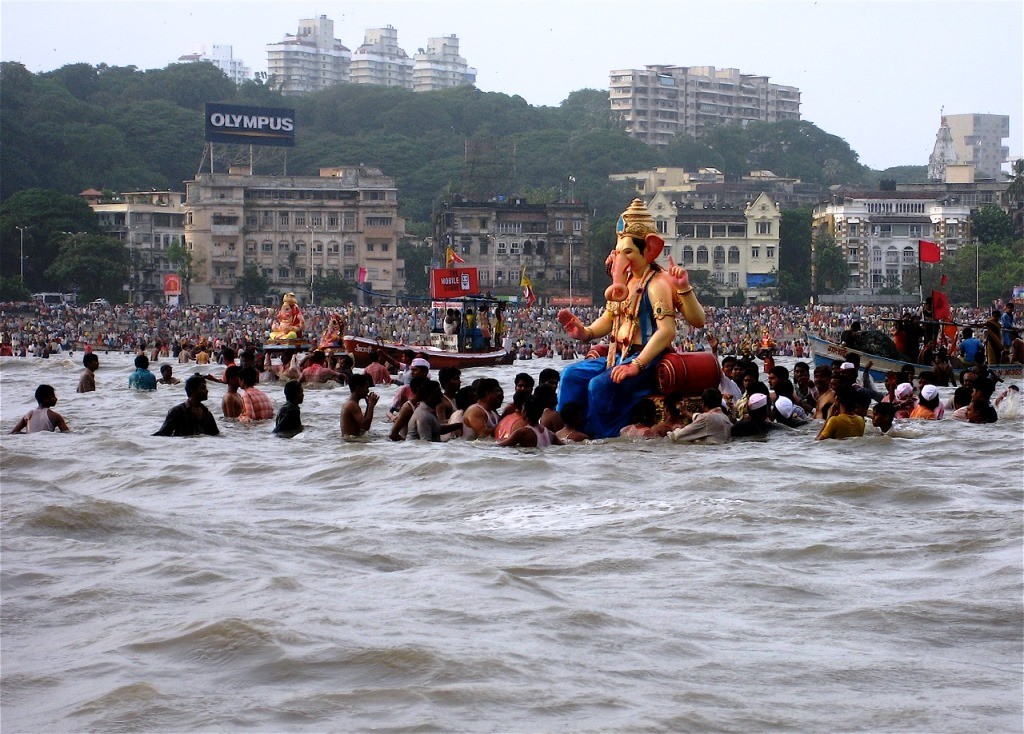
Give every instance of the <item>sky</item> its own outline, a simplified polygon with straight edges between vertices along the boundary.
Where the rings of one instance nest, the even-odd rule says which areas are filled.
[[[297,32],[299,20],[325,15],[334,21],[335,37],[352,50],[362,44],[366,28],[396,27],[399,44],[411,56],[433,36],[458,35],[461,55],[477,70],[478,89],[521,96],[532,105],[557,105],[578,88],[606,89],[612,69],[638,69],[650,64],[734,68],[800,89],[802,118],[847,141],[865,164],[877,170],[899,165],[927,165],[942,114],[986,113],[1010,115],[1010,157],[1024,155],[1024,2],[1017,0],[642,0],[395,0],[238,2],[215,0],[0,0],[0,60],[21,62],[32,72],[48,71],[73,62],[159,69],[204,45],[227,44],[254,71],[266,71],[266,46]]]

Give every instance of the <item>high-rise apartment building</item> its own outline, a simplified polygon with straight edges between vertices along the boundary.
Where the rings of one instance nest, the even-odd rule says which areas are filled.
[[[354,282],[364,272],[366,288],[375,292],[396,295],[404,289],[404,262],[397,257],[397,243],[404,230],[404,220],[399,217],[395,181],[374,167],[353,166],[321,169],[320,176],[287,176],[249,175],[247,169],[223,174],[201,173],[186,184],[185,219],[185,247],[192,254],[197,272],[188,289],[193,302],[232,305],[242,302],[236,283],[248,262],[256,265],[277,293],[294,292],[300,300],[309,303],[314,276],[338,276]],[[276,297],[267,296],[268,306]]]
[[[353,83],[395,86],[412,89],[413,70],[414,62],[398,44],[397,29],[391,26],[383,28],[369,29],[365,32],[364,43],[351,55],[350,79]]]
[[[235,59],[233,55],[233,46],[223,44],[212,44],[209,51],[205,45],[197,49],[191,54],[181,55],[177,61],[186,63],[207,62],[212,63],[220,69],[236,84],[240,84],[254,77],[251,70],[241,59]]]
[[[678,134],[697,139],[708,129],[722,123],[765,122],[800,119],[800,92],[798,88],[769,83],[767,76],[743,74],[737,69],[717,69],[711,66],[686,67],[663,65],[649,65],[641,70],[615,70],[610,73],[610,105],[612,113],[619,116],[631,136],[652,145],[666,145]]]
[[[323,14],[319,18],[301,20],[296,35],[287,34],[281,42],[267,45],[268,81],[274,85],[279,85],[283,94],[297,94],[315,91],[348,81],[351,52],[334,35],[334,23]]]
[[[426,50],[422,49],[414,56],[413,79],[413,90],[417,92],[427,91],[476,84],[476,69],[468,66],[467,61],[459,54],[459,40],[454,34],[429,39]]]
[[[945,256],[970,241],[970,206],[953,202],[943,191],[861,191],[840,189],[834,192],[830,200],[814,208],[812,225],[815,233],[831,235],[845,256],[849,267],[848,294],[868,295],[883,290],[910,292],[918,286],[919,239],[937,242]]]
[[[974,166],[976,179],[996,179],[1000,177],[1002,165],[1008,160],[1009,148],[1002,145],[1002,139],[1009,137],[1009,116],[989,114],[959,114],[957,115],[943,115],[941,119],[940,132],[941,137],[943,127],[948,128],[953,148],[959,164]],[[930,164],[929,173],[931,178],[932,169]]]

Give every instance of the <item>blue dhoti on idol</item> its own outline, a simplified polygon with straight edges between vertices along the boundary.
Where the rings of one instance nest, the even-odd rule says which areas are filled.
[[[611,380],[611,371],[604,357],[588,359],[567,367],[562,371],[559,387],[559,411],[568,403],[575,403],[581,406],[586,417],[585,432],[595,438],[617,437],[624,426],[631,424],[634,408],[644,398],[655,393],[657,359],[642,369],[639,375],[617,383]],[[616,357],[615,365],[630,363],[636,356],[632,355],[623,359]]]

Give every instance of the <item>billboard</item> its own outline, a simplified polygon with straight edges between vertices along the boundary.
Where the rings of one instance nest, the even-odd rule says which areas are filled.
[[[205,103],[205,141],[212,142],[251,145],[282,146],[295,146],[295,118],[294,109],[254,107],[214,103]]]
[[[165,296],[176,296],[181,294],[181,284],[180,275],[175,273],[168,273],[163,275],[163,291]]]
[[[479,293],[478,277],[476,268],[435,268],[431,273],[431,298],[436,299],[458,298],[475,295]]]

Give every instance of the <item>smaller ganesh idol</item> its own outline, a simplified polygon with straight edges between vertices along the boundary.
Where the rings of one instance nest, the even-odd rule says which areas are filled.
[[[339,314],[335,313],[330,316],[327,328],[321,338],[318,345],[318,349],[325,350],[342,346],[342,333],[344,326],[344,322]]]
[[[603,313],[587,327],[569,310],[560,311],[558,319],[569,336],[584,341],[610,336],[608,357],[589,358],[563,369],[559,393],[559,409],[570,403],[580,404],[586,415],[586,433],[595,438],[616,437],[629,422],[634,409],[641,399],[655,393],[657,364],[670,349],[676,334],[675,318],[678,312],[694,327],[704,326],[704,311],[695,296],[686,270],[669,259],[667,271],[655,262],[664,247],[664,241],[657,233],[655,221],[640,199],[635,199],[620,217],[616,229],[617,241],[606,262],[612,282],[605,293],[607,304]]]
[[[282,304],[272,325],[269,337],[273,340],[292,340],[301,338],[304,326],[304,320],[294,293],[288,293],[283,296]]]

